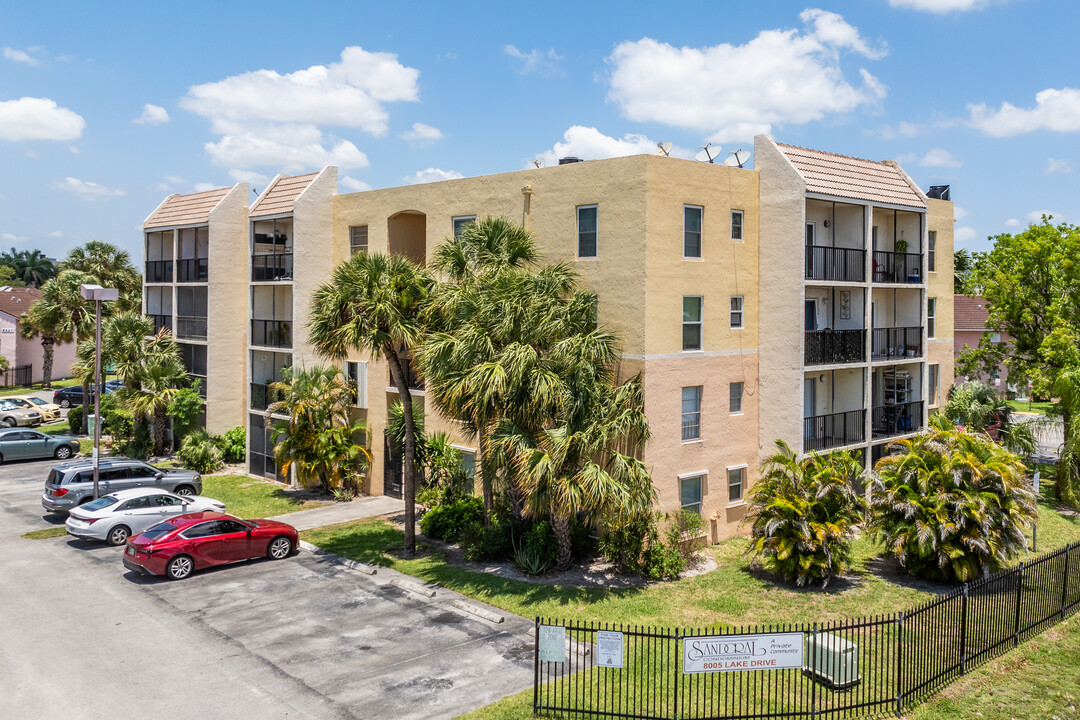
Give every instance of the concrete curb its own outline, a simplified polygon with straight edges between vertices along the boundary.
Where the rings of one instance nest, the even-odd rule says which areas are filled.
[[[431,587],[399,578],[394,578],[389,581],[389,584],[399,588],[428,598],[432,598],[436,596],[436,590]]]
[[[308,552],[328,558],[333,562],[359,571],[369,575],[377,575],[377,567],[364,563],[341,557],[335,554],[322,549],[306,541],[301,540],[299,544],[301,548]]]
[[[461,600],[456,600],[451,602],[451,606],[458,609],[476,616],[480,618],[496,624],[504,623],[505,616],[491,611],[486,608],[476,606]]]

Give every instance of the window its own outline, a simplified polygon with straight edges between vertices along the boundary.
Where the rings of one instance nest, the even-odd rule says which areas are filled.
[[[598,210],[597,205],[577,207],[578,249],[578,258],[595,258],[598,254]]]
[[[816,233],[816,224],[813,222],[807,222],[805,226],[805,244],[812,247],[815,243]]]
[[[367,361],[345,363],[345,373],[350,385],[355,388],[356,394],[356,406],[359,408],[367,408]]]
[[[130,500],[118,510],[126,510],[143,509],[151,507],[151,496],[142,496]]]
[[[739,210],[733,210],[731,214],[731,236],[732,240],[739,241],[743,240],[743,212]]]
[[[928,238],[928,272],[935,272],[935,262],[936,240],[936,231],[930,230]]]
[[[699,206],[684,205],[684,243],[683,254],[684,258],[700,259],[702,255],[702,224],[703,208]]]
[[[199,524],[192,527],[181,533],[181,536],[187,539],[193,539],[213,536],[220,534],[218,521],[211,521]]]
[[[350,257],[362,252],[367,254],[368,250],[368,225],[362,225],[360,226],[352,226],[349,228],[350,248]]]
[[[929,396],[930,406],[933,407],[940,405],[940,365],[932,363],[929,367]]]
[[[729,412],[733,414],[742,412],[743,382],[734,382],[729,384]]]
[[[683,351],[702,349],[702,308],[703,298],[699,296],[683,296],[683,330],[682,347]]]
[[[701,408],[702,386],[682,387],[682,409],[681,438],[683,442],[701,439]]]
[[[744,467],[729,468],[727,472],[728,476],[728,500],[729,504],[737,503],[742,501],[744,486],[745,465]]]
[[[697,475],[695,476],[680,478],[680,498],[682,510],[695,513],[701,515],[702,489],[702,484],[703,476]]]
[[[476,215],[471,216],[464,216],[454,217],[452,221],[453,238],[459,238],[467,225],[476,221]]]
[[[730,328],[735,329],[743,327],[743,296],[732,296],[730,299]]]
[[[991,333],[990,338],[990,342],[995,343],[1001,343],[1001,335],[998,331],[994,333]]]
[[[153,496],[155,505],[159,507],[169,507],[180,506],[184,504],[184,499],[176,496],[163,494]]]
[[[928,338],[935,338],[936,325],[935,321],[936,317],[936,298],[928,298],[927,311],[927,334]]]
[[[247,532],[250,528],[246,525],[237,521],[227,519],[218,521],[218,528],[220,534]]]

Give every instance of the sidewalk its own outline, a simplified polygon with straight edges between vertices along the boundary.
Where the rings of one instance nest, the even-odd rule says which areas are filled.
[[[323,507],[299,511],[269,518],[286,523],[302,531],[372,517],[404,512],[404,504],[402,500],[384,496],[371,496],[345,503],[334,503]]]

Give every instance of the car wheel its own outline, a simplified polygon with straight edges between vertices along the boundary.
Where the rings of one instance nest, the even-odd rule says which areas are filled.
[[[170,560],[166,569],[166,573],[169,579],[174,580],[180,580],[185,578],[191,574],[194,568],[193,562],[192,558],[186,555],[179,555]]]
[[[62,409],[68,409],[72,406],[70,400],[66,398],[61,398],[58,404]]]
[[[111,546],[117,546],[124,545],[130,536],[131,532],[127,526],[122,525],[118,525],[110,530],[106,538],[106,542]]]
[[[174,491],[174,493],[179,496],[186,497],[195,496],[195,491],[193,487],[185,485],[177,487]]]
[[[3,425],[9,428],[17,426],[17,419],[10,417],[3,419]]]
[[[273,539],[268,546],[268,557],[273,560],[279,560],[288,557],[292,551],[292,542],[288,537],[280,536]]]
[[[68,446],[64,445],[56,448],[54,452],[54,458],[62,460],[69,459],[72,455],[72,449]]]

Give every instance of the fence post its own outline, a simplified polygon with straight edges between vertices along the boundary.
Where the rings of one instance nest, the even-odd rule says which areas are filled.
[[[969,586],[966,581],[963,585],[960,643],[960,670],[962,675],[966,673],[966,646],[967,624]]]
[[[534,637],[534,678],[533,711],[533,716],[538,718],[538,699],[539,677],[539,632],[540,620],[539,616],[535,616]]]
[[[674,709],[673,716],[674,720],[679,720],[680,697],[679,694],[679,681],[680,671],[679,666],[682,655],[681,638],[681,633],[678,627],[674,632],[675,647],[674,650],[674,661],[672,665],[674,674],[674,685],[673,689]]]
[[[812,674],[817,673],[819,668],[817,654],[818,643],[817,639],[818,629],[818,623],[814,621],[811,638],[813,651],[812,649],[811,670]],[[816,680],[811,683],[811,707],[812,717],[817,717],[816,690],[818,682]]]
[[[903,667],[902,657],[904,614],[902,611],[898,613],[897,620],[896,682],[896,705],[895,710],[897,717],[902,717],[902,707],[903,691],[902,687]]]
[[[1023,585],[1024,563],[1021,562],[1018,569],[1017,580],[1016,605],[1014,641],[1014,647],[1018,646],[1021,623],[1021,606]]]
[[[1066,545],[1065,552],[1063,579],[1062,601],[1060,618],[1064,622],[1067,604],[1067,596],[1069,581],[1069,567],[1072,544]]]

